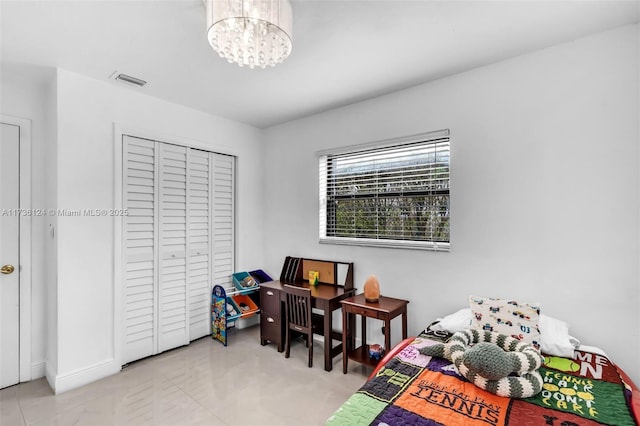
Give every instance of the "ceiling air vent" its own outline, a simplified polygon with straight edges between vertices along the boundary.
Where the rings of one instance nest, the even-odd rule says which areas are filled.
[[[120,74],[117,70],[112,74],[111,78],[117,81],[119,81],[134,85],[139,87],[143,87],[147,82],[141,79],[121,73]]]

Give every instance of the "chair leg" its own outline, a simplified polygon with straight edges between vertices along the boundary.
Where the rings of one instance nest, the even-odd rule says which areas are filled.
[[[309,368],[312,368],[313,364],[313,339],[312,334],[311,336],[307,336],[309,351],[309,359],[308,364]]]
[[[290,331],[291,330],[287,329],[285,340],[285,358],[289,358],[290,356]]]

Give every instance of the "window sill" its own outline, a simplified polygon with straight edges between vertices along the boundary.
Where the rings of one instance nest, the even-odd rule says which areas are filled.
[[[389,240],[374,239],[354,238],[342,238],[322,237],[318,240],[320,244],[347,245],[357,246],[376,247],[390,248],[407,249],[446,252],[450,252],[450,243],[419,242],[415,241]]]

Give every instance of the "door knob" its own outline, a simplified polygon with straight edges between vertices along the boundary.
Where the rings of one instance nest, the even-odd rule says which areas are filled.
[[[6,275],[13,273],[15,268],[14,267],[13,265],[5,265],[0,268],[0,273],[4,274],[8,274]]]

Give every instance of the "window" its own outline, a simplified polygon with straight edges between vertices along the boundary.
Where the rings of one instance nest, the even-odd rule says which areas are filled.
[[[448,250],[450,230],[449,223],[450,214],[449,181],[450,155],[449,130],[444,130],[386,142],[321,153],[319,161],[320,231],[320,242],[325,243],[417,248],[436,250]]]

